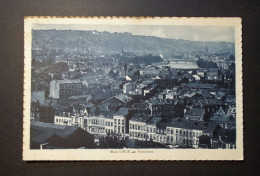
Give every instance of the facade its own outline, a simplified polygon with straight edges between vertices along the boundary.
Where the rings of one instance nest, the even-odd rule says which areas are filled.
[[[54,124],[58,125],[75,126],[79,127],[83,129],[84,127],[83,122],[84,122],[83,118],[84,119],[82,114],[76,113],[70,113],[64,112],[60,115],[55,115],[54,118]]]
[[[125,128],[128,126],[129,126],[129,120],[128,115],[130,111],[130,109],[128,108],[120,108],[114,115],[113,117],[114,121],[114,132],[120,136],[125,137],[125,136],[128,131],[129,130]]]
[[[137,114],[137,113],[133,115],[133,116],[129,121],[129,138],[131,139],[135,139],[143,141],[146,141],[147,139],[147,135],[146,130],[147,128],[146,123],[150,120],[151,116],[147,114]]]
[[[158,143],[165,144],[163,145],[167,144],[168,140],[167,142],[167,135],[166,131],[167,127],[167,123],[159,122],[158,122],[156,126],[157,127],[156,130],[155,140],[154,141]]]
[[[125,83],[123,86],[123,93],[125,94],[129,94],[130,90],[131,92],[133,88],[133,85],[130,83]]]
[[[179,147],[187,147],[198,148],[199,146],[199,137],[203,135],[210,136],[208,137],[213,138],[214,132],[216,132],[219,127],[217,123],[215,122],[206,123],[204,122],[196,122],[189,120],[173,119],[171,123],[167,125],[167,140],[168,144]]]
[[[147,131],[146,129],[147,133],[147,139],[150,141],[156,141],[157,137],[156,135],[157,131],[157,123],[161,121],[163,119],[160,117],[152,117],[152,118],[149,122],[148,120],[146,127],[147,125]]]
[[[148,100],[150,111],[151,109],[151,115],[154,116],[165,117],[169,117],[174,115],[174,108],[173,103],[172,105],[170,101],[162,100]]]
[[[74,95],[82,95],[83,93],[82,86],[82,82],[81,82],[78,80],[54,80],[50,82],[50,92],[49,97],[54,99],[58,99],[63,101],[70,97]]]

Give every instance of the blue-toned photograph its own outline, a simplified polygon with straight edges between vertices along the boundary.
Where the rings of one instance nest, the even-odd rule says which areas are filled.
[[[227,149],[231,150],[236,149],[236,99],[235,26],[191,25],[123,25],[95,24],[91,25],[47,24],[34,24],[32,29],[31,54],[31,94],[30,117],[30,149],[150,149]]]

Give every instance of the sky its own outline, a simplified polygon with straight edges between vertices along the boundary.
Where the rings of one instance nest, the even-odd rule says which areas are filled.
[[[188,25],[169,25],[165,26],[155,25],[150,26],[144,25],[87,25],[81,24],[77,25],[57,24],[59,25],[51,24],[35,24],[32,29],[46,29],[69,30],[67,29],[76,30],[94,30],[102,32],[107,31],[112,33],[117,32],[121,33],[126,32],[132,33],[134,35],[153,36],[162,38],[179,39],[195,41],[220,42],[235,42],[235,28],[232,26],[200,26],[196,25],[192,26]]]

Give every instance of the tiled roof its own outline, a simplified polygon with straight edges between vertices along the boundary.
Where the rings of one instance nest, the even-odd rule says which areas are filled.
[[[129,96],[122,94],[118,94],[120,95],[116,95],[115,97],[120,100],[126,103],[132,100],[132,98],[128,97]]]
[[[81,81],[79,80],[53,80],[59,83],[81,83]]]
[[[188,110],[185,114],[185,115],[192,116],[204,116],[205,112],[205,110],[203,109],[192,109]]]
[[[147,122],[147,119],[148,121],[151,115],[147,114],[136,114],[138,113],[134,114],[133,117],[129,120],[133,121],[142,122]]]
[[[155,125],[160,121],[163,119],[160,117],[152,117],[152,119],[146,123],[149,125]]]
[[[46,142],[49,138],[55,134],[63,138],[66,138],[75,132],[78,128],[76,127],[67,126],[61,125],[57,125],[49,123],[39,122],[31,122],[31,140],[35,142]]]
[[[200,84],[194,83],[190,83],[189,82],[188,87],[193,88],[199,88],[212,89],[216,88],[217,85],[215,84]]]
[[[207,123],[205,122],[195,122],[190,120],[182,119],[178,119],[174,118],[170,123],[169,122],[167,126],[171,127],[187,129],[194,130],[199,130],[211,132],[217,127],[218,123],[214,121],[211,121]]]
[[[126,116],[129,112],[129,108],[120,108],[115,114],[115,115],[120,116]]]

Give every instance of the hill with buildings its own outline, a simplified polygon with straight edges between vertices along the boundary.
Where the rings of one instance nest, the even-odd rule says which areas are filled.
[[[161,38],[150,36],[141,36],[133,35],[130,33],[112,33],[108,32],[88,31],[62,30],[58,30],[54,29],[52,30],[33,30],[33,45],[33,49],[42,48],[43,38],[47,48],[53,49],[61,49],[73,51],[83,51],[87,53],[96,54],[112,54],[119,53],[123,47],[126,52],[130,52],[134,53],[138,55],[145,55],[149,54],[156,55],[162,54],[165,56],[175,56],[179,53],[194,53],[205,52],[206,45],[209,53],[225,53],[234,54],[234,43],[228,42],[204,42],[192,41],[177,39],[169,39]]]

